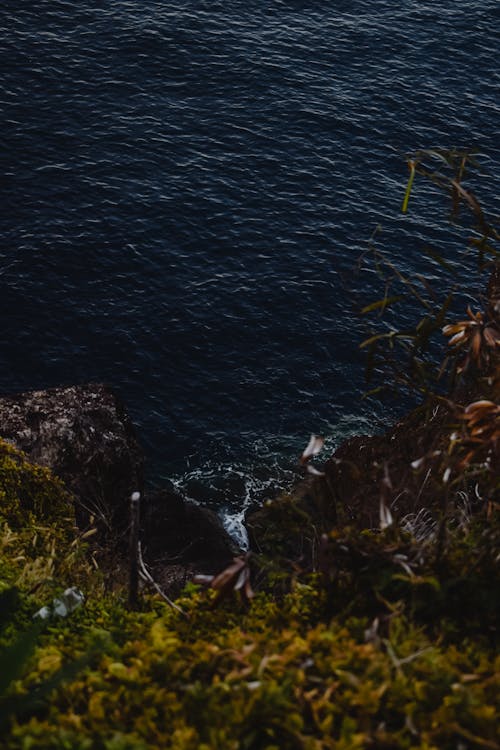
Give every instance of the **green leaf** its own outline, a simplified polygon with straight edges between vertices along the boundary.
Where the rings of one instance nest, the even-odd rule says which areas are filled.
[[[458,274],[457,273],[456,269],[449,263],[439,255],[436,251],[429,247],[424,248],[424,253],[435,261],[445,269],[452,273],[454,275]]]
[[[394,336],[393,332],[388,332],[390,333],[377,334],[363,341],[359,346],[360,349],[365,348],[383,339]]]
[[[412,188],[415,175],[415,162],[410,160],[408,163],[410,170],[410,174],[402,206],[402,213],[407,213],[408,204]]]
[[[435,318],[435,323],[437,328],[441,329],[444,324],[445,318],[449,308],[454,296],[452,292],[450,292],[444,301],[442,306],[438,312]]]
[[[500,258],[500,252],[499,252],[487,242],[487,236],[480,239],[476,238],[471,238],[470,243],[478,248],[479,252],[487,253],[491,255],[495,258]]]
[[[102,645],[97,639],[87,653],[83,654],[80,658],[62,667],[54,674],[29,693],[24,695],[14,695],[4,698],[0,696],[0,728],[12,715],[19,716],[40,707],[41,702],[63,683],[74,679],[79,672],[88,665],[92,657],[98,652]],[[9,672],[9,682],[2,673],[2,685],[9,684],[20,675],[29,656],[34,648],[38,636],[39,628],[33,628],[18,641],[15,646],[23,642],[23,649],[9,649],[15,661]],[[26,646],[27,641],[31,650],[27,653]],[[5,664],[3,657],[0,665],[4,668]]]
[[[20,676],[26,664],[34,650],[40,630],[40,626],[34,626],[23,634],[9,647],[0,655],[0,697],[4,694],[12,682]]]
[[[391,297],[385,297],[364,307],[361,311],[362,314],[365,314],[381,308],[383,310],[388,306],[405,298],[406,295],[395,295]]]
[[[388,390],[388,386],[384,384],[372,389],[368,391],[363,392],[362,396],[362,400],[366,399],[384,391]]]
[[[18,590],[14,587],[10,587],[0,592],[0,627],[6,625],[14,614],[15,610],[18,608],[20,599]]]

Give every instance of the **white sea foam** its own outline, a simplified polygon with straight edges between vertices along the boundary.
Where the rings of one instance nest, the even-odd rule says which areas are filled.
[[[289,490],[303,475],[297,462],[308,434],[302,435],[269,435],[248,441],[248,459],[244,461],[230,460],[227,455],[217,459],[215,454],[223,455],[228,446],[214,448],[214,455],[196,465],[196,456],[190,456],[190,467],[183,473],[168,478],[184,498],[210,507],[218,513],[225,528],[242,549],[248,549],[248,536],[244,522],[247,511],[282,492]],[[370,433],[376,431],[377,425],[366,417],[344,415],[335,423],[325,425],[325,447],[321,458],[326,461],[339,444],[353,435]],[[321,459],[317,465],[321,468]]]

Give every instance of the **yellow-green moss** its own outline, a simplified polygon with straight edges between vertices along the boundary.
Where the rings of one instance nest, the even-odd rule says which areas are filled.
[[[15,585],[24,595],[35,595],[33,602],[44,601],[51,592],[72,585],[77,585],[88,572],[88,565],[84,558],[83,545],[79,543],[74,521],[74,512],[72,499],[60,481],[47,469],[29,462],[26,456],[0,439],[0,588]]]
[[[460,647],[429,638],[402,616],[394,616],[383,638],[366,643],[363,633],[368,620],[328,621],[310,625],[312,601],[321,599],[321,590],[313,586],[291,592],[277,609],[274,601],[260,594],[250,611],[239,611],[231,604],[215,612],[200,595],[192,595],[181,602],[192,618],[185,620],[156,602],[148,613],[127,613],[116,602],[112,612],[95,604],[74,615],[72,623],[53,628],[38,652],[24,690],[51,675],[69,656],[81,653],[99,625],[103,646],[88,668],[55,695],[52,702],[34,716],[13,723],[4,748],[35,748],[42,750],[65,748],[160,748],[222,750],[274,748],[318,750],[325,748],[434,748],[455,750],[461,743],[468,748],[495,747],[500,671],[500,661],[480,644],[465,640]],[[302,607],[304,595],[309,603]]]
[[[33,464],[28,461],[25,455],[4,441],[0,439],[0,513],[12,528],[25,527],[28,520],[32,519],[40,523],[58,522],[61,526],[67,526],[68,522],[74,515],[73,507],[70,497],[61,482],[52,475],[48,469]]]

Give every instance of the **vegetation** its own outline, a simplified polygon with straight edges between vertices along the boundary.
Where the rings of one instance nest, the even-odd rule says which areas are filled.
[[[290,577],[287,594],[259,592],[249,607],[230,597],[214,608],[219,591],[202,593],[191,583],[179,602],[188,619],[169,607],[158,597],[144,598],[142,612],[129,611],[125,596],[107,596],[82,554],[81,544],[65,538],[66,524],[43,527],[35,516],[14,538],[7,514],[2,510],[2,578],[9,591],[17,585],[17,601],[1,632],[2,674],[9,649],[27,627],[32,613],[52,594],[77,580],[88,595],[86,605],[65,618],[54,618],[38,636],[38,644],[26,661],[23,677],[14,679],[0,709],[10,714],[1,745],[6,748],[278,748],[495,748],[500,668],[494,645],[498,626],[498,602],[493,598],[498,582],[499,525],[497,517],[470,519],[469,525],[454,529],[438,565],[432,540],[423,545],[415,535],[388,527],[385,531],[333,530],[324,542],[320,570],[314,575]],[[61,675],[61,666],[71,664],[80,659],[79,671]],[[54,688],[49,701],[44,687],[55,674]],[[19,456],[17,464],[28,477],[29,469]],[[25,700],[38,689],[37,704]],[[34,536],[40,537],[40,547],[33,549]],[[54,495],[59,498],[60,486],[54,481]],[[31,575],[24,574],[24,565],[30,565]],[[47,491],[52,480],[44,476]],[[65,559],[60,567],[54,559]],[[13,458],[10,448],[4,455]]]
[[[0,441],[0,746],[8,750],[143,750],[150,748],[184,750],[339,750],[374,749],[473,750],[500,748],[497,721],[500,710],[500,660],[498,656],[500,533],[498,478],[500,438],[498,390],[500,368],[498,267],[490,264],[491,284],[485,308],[456,323],[447,323],[436,304],[427,330],[434,335],[443,327],[451,339],[445,368],[450,378],[448,392],[433,388],[440,370],[424,346],[420,322],[408,337],[372,334],[366,348],[376,357],[385,343],[405,359],[392,360],[394,381],[406,387],[408,371],[424,397],[423,406],[365,452],[364,464],[344,450],[320,472],[310,463],[322,447],[319,439],[311,441],[301,460],[311,476],[300,489],[265,506],[258,554],[238,558],[220,575],[204,578],[208,591],[190,582],[172,609],[159,594],[142,595],[138,612],[128,609],[126,589],[110,592],[86,542],[93,530],[80,531],[74,527],[70,500],[58,480]],[[86,603],[65,617],[53,616],[33,627],[33,615],[71,585],[84,591]],[[475,199],[463,188],[464,154],[457,164],[463,171],[444,185],[478,217]],[[422,160],[415,156],[404,208],[408,207],[415,173],[428,177]],[[493,231],[482,214],[483,228],[490,227],[479,252],[488,254]],[[391,306],[388,292],[384,303],[372,305],[371,313]]]
[[[495,300],[483,310],[474,312],[468,307],[468,320],[446,326],[450,315],[457,312],[457,300],[463,302],[464,292],[473,286],[484,294],[486,276],[498,269],[499,253],[495,246],[500,238],[498,224],[486,215],[471,189],[465,186],[467,177],[479,169],[473,154],[454,150],[423,150],[408,158],[410,177],[403,205],[405,213],[416,174],[447,197],[451,210],[450,221],[460,241],[468,234],[466,246],[447,255],[425,239],[417,249],[435,279],[436,267],[442,272],[439,281],[431,283],[425,275],[404,273],[380,246],[375,232],[367,250],[359,260],[360,269],[368,263],[377,274],[384,292],[383,297],[364,306],[361,313],[376,318],[377,323],[361,346],[367,351],[367,379],[380,383],[370,392],[379,394],[401,390],[422,396],[437,392],[455,396],[462,393],[470,376],[476,389],[480,386],[491,391],[486,381],[498,348],[500,308],[495,308]],[[450,357],[441,358],[443,332],[450,337]],[[500,295],[500,286],[497,277],[497,294],[490,293],[491,299]],[[408,322],[403,328],[399,327],[401,318]]]

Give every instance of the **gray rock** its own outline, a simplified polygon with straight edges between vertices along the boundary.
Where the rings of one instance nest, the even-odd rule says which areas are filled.
[[[0,398],[0,436],[27,454],[31,461],[51,469],[64,483],[74,497],[76,521],[80,528],[87,528],[91,516],[100,533],[92,541],[104,550],[113,549],[113,564],[123,565],[128,547],[129,501],[132,491],[141,491],[141,538],[145,558],[159,578],[170,584],[171,572],[176,570],[176,581],[181,571],[183,580],[193,571],[215,572],[226,565],[238,551],[216,514],[208,509],[183,499],[172,486],[144,493],[143,480],[143,455],[124,407],[107,386],[94,384],[29,392]],[[106,544],[110,540],[121,542],[116,546]]]
[[[65,484],[75,497],[77,525],[84,528],[93,514],[100,530],[119,532],[127,528],[129,495],[135,490],[143,491],[143,455],[135,436],[132,424],[123,406],[109,388],[100,383],[28,392],[0,398],[0,436],[27,454],[31,461],[51,469]]]

